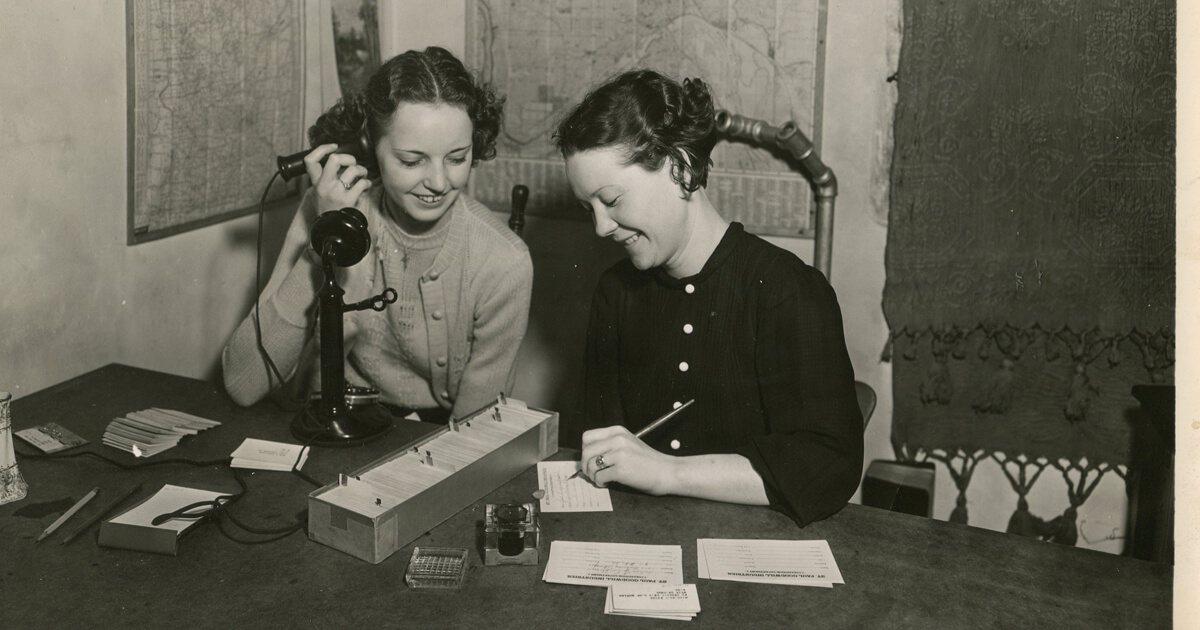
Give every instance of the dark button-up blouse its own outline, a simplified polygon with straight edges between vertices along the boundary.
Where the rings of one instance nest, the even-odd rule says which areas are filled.
[[[587,337],[584,429],[622,424],[633,432],[690,398],[697,402],[645,439],[650,446],[672,455],[737,453],[746,457],[763,479],[770,503],[802,525],[831,516],[843,507],[858,487],[863,461],[862,419],[856,401],[853,370],[846,349],[840,312],[834,291],[822,275],[792,254],[744,231],[740,223],[732,223],[703,269],[695,276],[676,280],[661,270],[638,271],[627,258],[603,273],[593,298]]]

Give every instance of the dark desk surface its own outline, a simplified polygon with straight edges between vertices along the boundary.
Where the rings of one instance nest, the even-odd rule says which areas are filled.
[[[142,480],[149,490],[167,482],[235,492],[238,488],[228,468],[167,465],[127,472],[91,457],[51,460],[17,457],[30,489],[26,499],[0,507],[0,627],[379,628],[505,627],[542,628],[674,627],[669,622],[603,615],[603,588],[542,583],[549,539],[682,545],[684,580],[698,585],[702,610],[691,626],[724,628],[805,627],[1056,627],[1171,627],[1172,567],[1030,540],[991,531],[853,505],[831,518],[802,529],[770,509],[614,492],[612,513],[542,514],[543,560],[539,567],[482,567],[474,535],[486,502],[527,501],[537,482],[530,470],[420,538],[414,544],[471,548],[473,564],[461,591],[413,591],[402,583],[410,546],[376,566],[308,540],[302,532],[266,545],[237,545],[208,523],[183,537],[177,557],[97,547],[95,529],[64,547],[60,540],[89,514],[87,507],[55,535],[35,546],[34,539],[65,507],[98,484],[103,489],[96,506]],[[13,425],[18,430],[53,420],[92,441],[87,447],[127,463],[135,459],[99,443],[105,424],[115,416],[152,406],[182,410],[224,422],[158,457],[213,459],[227,455],[247,436],[289,442],[289,414],[265,405],[244,410],[233,405],[216,385],[115,364],[13,402]],[[697,580],[696,538],[733,538],[827,539],[847,584],[828,589]],[[294,521],[305,508],[311,486],[289,473],[258,472],[249,476],[249,493],[230,509],[241,522],[258,527],[279,527]],[[429,426],[403,422],[381,441],[358,448],[315,450],[304,469],[322,483],[396,448]],[[21,454],[31,447],[17,440]]]

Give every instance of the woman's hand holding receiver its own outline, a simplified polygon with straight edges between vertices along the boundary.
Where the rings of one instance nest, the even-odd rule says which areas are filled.
[[[309,153],[304,159],[305,166],[313,186],[317,201],[316,205],[318,214],[347,207],[355,207],[360,196],[370,188],[373,183],[367,178],[368,172],[364,166],[358,164],[354,156],[344,153],[335,153],[338,144],[326,144],[318,147]]]

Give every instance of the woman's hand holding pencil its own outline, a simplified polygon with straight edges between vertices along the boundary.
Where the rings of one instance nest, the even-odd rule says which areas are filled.
[[[626,455],[631,451],[656,460],[655,455],[662,457],[670,457],[646,446],[642,439],[669,421],[693,403],[695,399],[691,399],[648,424],[635,433],[630,433],[625,427],[615,426],[589,431],[584,434],[580,470],[571,476],[571,480],[585,473],[594,483],[598,473],[616,466],[619,461],[626,461]],[[587,474],[590,467],[591,473]]]

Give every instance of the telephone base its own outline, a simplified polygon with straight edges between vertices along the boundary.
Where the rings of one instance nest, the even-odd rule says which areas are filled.
[[[375,404],[343,410],[332,418],[323,418],[318,405],[310,402],[301,414],[297,415],[291,425],[292,435],[305,444],[324,447],[354,446],[365,443],[380,437],[389,431],[392,426],[392,415],[381,405]]]

